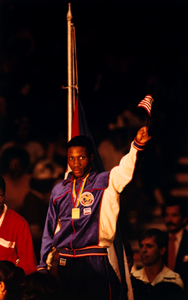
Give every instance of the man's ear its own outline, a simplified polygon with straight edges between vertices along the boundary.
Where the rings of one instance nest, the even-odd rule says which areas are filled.
[[[91,162],[93,162],[94,158],[94,153],[92,153],[90,157]]]
[[[187,216],[186,218],[183,219],[182,222],[184,226],[187,224],[188,220]]]
[[[0,294],[5,294],[6,292],[5,285],[3,281],[0,281]]]
[[[160,255],[164,255],[164,254],[166,251],[166,247],[162,247],[160,250]]]

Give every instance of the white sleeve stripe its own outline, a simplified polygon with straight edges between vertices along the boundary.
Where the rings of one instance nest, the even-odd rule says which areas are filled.
[[[3,239],[4,238],[0,238],[0,246],[2,246],[6,248],[15,248],[15,245],[16,243],[12,241],[8,241]]]

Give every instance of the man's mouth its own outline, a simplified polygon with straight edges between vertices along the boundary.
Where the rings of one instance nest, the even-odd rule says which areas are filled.
[[[80,169],[74,169],[73,172],[73,174],[78,175],[82,172],[81,171]]]
[[[75,173],[82,171],[79,169],[75,169],[72,171],[77,172]]]
[[[168,222],[170,223],[165,224],[167,225],[167,227],[171,226],[175,226],[175,224]]]
[[[142,255],[141,258],[143,259],[147,259],[149,257],[145,255]]]

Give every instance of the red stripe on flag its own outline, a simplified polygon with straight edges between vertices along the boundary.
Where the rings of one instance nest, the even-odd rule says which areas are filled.
[[[138,105],[137,107],[141,107],[145,109],[146,109],[146,110],[151,117],[151,111],[152,105],[154,101],[154,100],[151,95],[146,95],[144,99],[142,100],[141,101]]]
[[[72,131],[71,138],[75,137],[76,136],[80,135],[79,124],[79,118],[78,103],[78,95],[77,97],[75,107],[73,119],[72,126]]]

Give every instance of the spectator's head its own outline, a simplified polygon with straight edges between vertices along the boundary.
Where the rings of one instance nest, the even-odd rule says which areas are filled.
[[[187,211],[187,207],[185,202],[184,199],[174,198],[170,199],[165,203],[165,205],[163,211],[164,220],[167,228],[168,232],[172,233],[176,233],[186,226],[188,220]]]
[[[0,214],[2,213],[4,208],[5,196],[6,186],[4,178],[0,175]]]
[[[68,163],[73,173],[76,178],[79,178],[85,175],[91,167],[94,159],[94,155],[93,153],[94,151],[92,142],[88,137],[80,135],[73,138],[68,142],[67,147],[67,155]]]
[[[160,230],[156,228],[152,228],[147,230],[142,233],[139,239],[139,247],[141,260],[144,266],[151,266],[162,262],[162,257],[166,250],[167,244],[168,239],[166,234]]]
[[[23,290],[23,296],[22,300],[30,300],[28,299],[37,300],[51,300],[51,299],[55,300],[59,300],[63,299],[59,282],[56,277],[50,274],[46,274],[38,272],[34,272],[34,273],[27,275],[25,279]]]
[[[0,163],[1,171],[2,174],[9,174],[9,175],[12,179],[16,179],[20,178],[23,174],[29,171],[30,164],[30,160],[28,152],[23,148],[21,147],[15,146],[14,146],[6,148],[3,152],[2,151]]]
[[[4,260],[5,261],[0,261],[0,300],[4,299],[11,300],[21,299],[22,289],[22,285],[24,281],[25,275],[24,271],[20,268],[15,266],[12,262]]]
[[[36,163],[33,168],[31,177],[30,184],[31,189],[35,190],[43,194],[51,192],[52,189],[54,185],[58,180],[62,180],[64,177],[64,170],[63,168],[52,161],[48,159],[41,159],[36,162]]]

